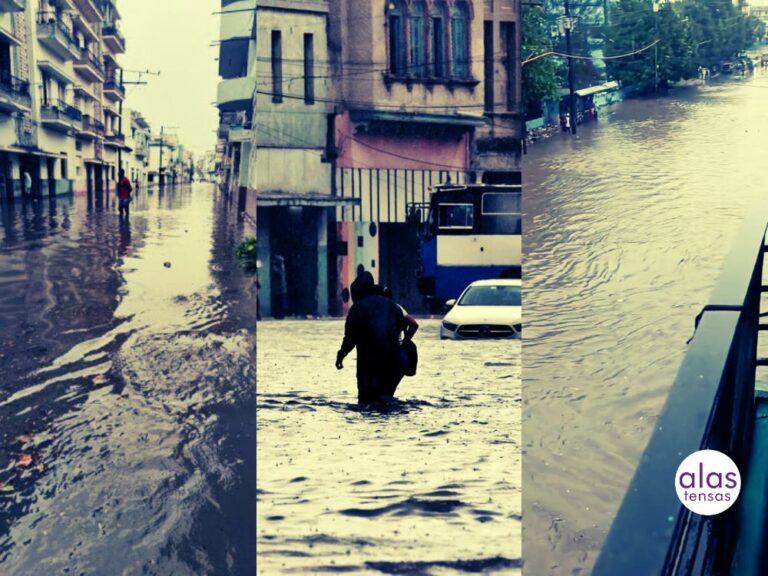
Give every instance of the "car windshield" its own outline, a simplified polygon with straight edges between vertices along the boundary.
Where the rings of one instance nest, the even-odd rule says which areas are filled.
[[[474,286],[470,286],[457,304],[461,306],[521,306],[521,287],[509,285],[478,285]]]

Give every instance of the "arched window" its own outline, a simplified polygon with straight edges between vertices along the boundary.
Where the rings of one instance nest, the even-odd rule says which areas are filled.
[[[434,0],[430,14],[430,54],[431,58],[430,63],[430,74],[434,77],[441,78],[446,76],[446,46],[447,30],[446,26],[447,6],[443,0]]]
[[[410,56],[410,75],[421,77],[425,76],[427,71],[426,66],[425,25],[425,8],[423,0],[412,0],[409,12],[409,28],[410,36],[409,40]]]
[[[466,78],[469,76],[470,66],[469,10],[468,3],[462,0],[454,3],[451,12],[451,44],[452,76],[459,78]]]
[[[406,55],[404,42],[405,38],[404,29],[404,16],[403,1],[393,0],[388,3],[387,15],[389,43],[389,72],[395,76],[402,76],[405,72],[405,55]]]

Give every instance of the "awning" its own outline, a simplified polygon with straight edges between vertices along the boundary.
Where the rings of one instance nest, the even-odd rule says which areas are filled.
[[[603,84],[582,89],[575,91],[576,95],[581,96],[579,97],[587,96],[606,91],[614,90],[619,88],[619,84],[615,81],[611,81]]]
[[[467,114],[434,114],[388,111],[362,110],[351,110],[350,117],[353,122],[366,122],[370,121],[387,122],[393,122],[413,124],[428,124],[448,126],[477,127],[485,125],[485,121],[484,117]]]
[[[360,198],[342,197],[333,197],[325,195],[306,195],[271,193],[257,193],[257,198],[256,203],[258,207],[293,206],[320,207],[360,206]]]

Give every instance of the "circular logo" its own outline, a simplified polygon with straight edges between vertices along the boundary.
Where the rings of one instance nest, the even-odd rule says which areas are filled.
[[[724,512],[732,506],[738,497],[741,486],[741,479],[739,471],[736,465],[730,457],[723,453],[715,450],[702,450],[694,453],[685,458],[678,468],[675,479],[675,486],[678,497],[683,505],[694,513],[707,516],[714,515]]]

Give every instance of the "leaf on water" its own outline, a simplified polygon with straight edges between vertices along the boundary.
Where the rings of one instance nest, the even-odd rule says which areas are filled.
[[[32,456],[28,454],[23,454],[19,457],[18,466],[27,468],[32,462]]]
[[[32,441],[32,436],[27,434],[25,434],[17,437],[17,441],[22,444],[24,444],[28,443]]]
[[[100,374],[93,377],[92,382],[95,385],[102,385],[106,383],[107,381],[107,376],[104,374]]]
[[[4,482],[0,482],[0,493],[9,493],[14,492],[15,489],[12,485],[3,483]]]

